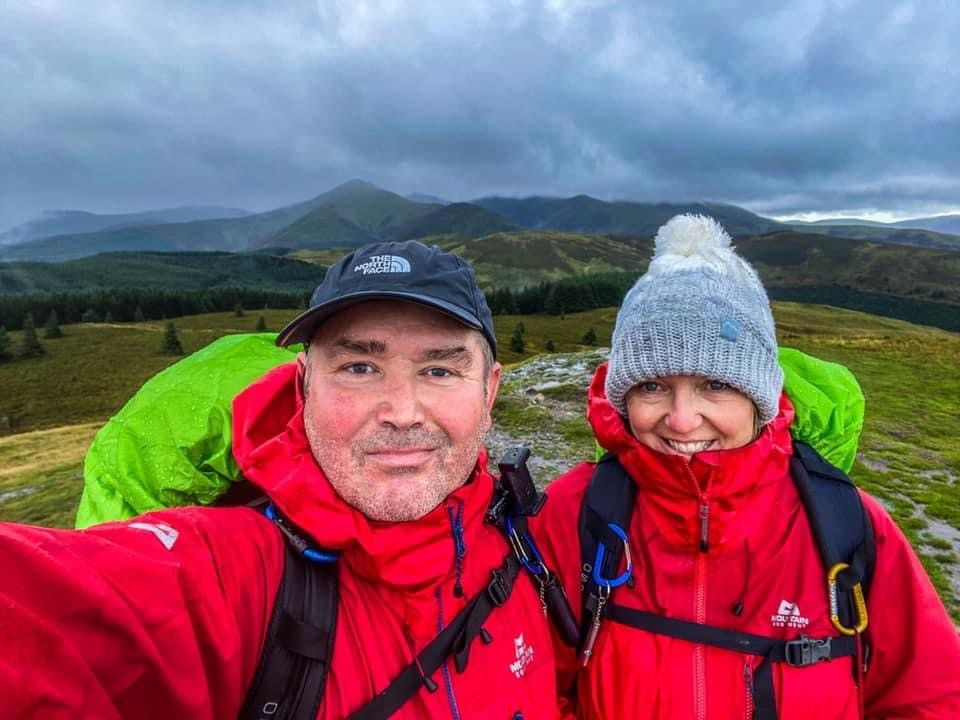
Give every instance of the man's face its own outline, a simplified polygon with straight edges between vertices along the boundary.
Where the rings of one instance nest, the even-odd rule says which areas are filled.
[[[465,482],[475,466],[484,436],[491,426],[490,411],[496,396],[501,370],[498,362],[485,369],[483,336],[448,316],[418,304],[398,301],[371,301],[352,306],[324,322],[314,335],[304,362],[305,427],[313,455],[335,490],[344,500],[373,520],[404,521],[422,518]]]

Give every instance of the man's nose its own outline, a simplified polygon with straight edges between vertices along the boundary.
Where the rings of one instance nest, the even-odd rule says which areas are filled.
[[[424,409],[416,378],[399,377],[391,380],[384,389],[384,396],[378,406],[378,421],[402,429],[418,425],[424,421]]]

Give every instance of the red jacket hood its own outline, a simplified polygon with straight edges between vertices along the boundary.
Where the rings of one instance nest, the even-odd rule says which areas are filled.
[[[304,429],[301,381],[298,364],[294,362],[278,367],[239,394],[233,402],[233,454],[244,476],[263,489],[283,514],[312,537],[321,548],[338,551],[361,574],[413,592],[433,586],[437,580],[450,574],[454,555],[452,529],[447,507],[463,503],[464,538],[469,548],[471,537],[481,526],[492,495],[493,479],[486,470],[486,452],[482,451],[470,480],[424,517],[412,522],[382,522],[370,520],[339,497],[313,457]],[[438,557],[438,543],[443,547],[443,557]]]
[[[684,456],[663,454],[643,445],[631,434],[625,421],[606,399],[604,388],[608,368],[605,363],[595,372],[588,394],[587,417],[602,448],[614,453],[638,485],[645,499],[641,506],[647,507],[660,530],[672,543],[684,545],[699,543],[701,530],[699,507],[706,502],[710,504],[709,539],[710,548],[717,548],[732,542],[740,542],[754,526],[767,521],[779,501],[775,489],[779,480],[788,474],[792,445],[789,427],[794,417],[794,410],[786,394],[781,394],[779,415],[765,427],[757,439],[742,448],[697,453],[689,461]]]

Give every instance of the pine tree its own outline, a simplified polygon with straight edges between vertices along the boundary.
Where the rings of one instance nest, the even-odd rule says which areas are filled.
[[[165,326],[162,344],[160,350],[160,354],[173,355],[183,355],[184,351],[177,335],[175,326],[172,321],[168,321]]]
[[[581,340],[581,343],[592,346],[596,346],[597,342],[597,336],[595,331],[593,327],[590,327],[584,334]]]
[[[55,309],[50,312],[46,322],[44,337],[50,339],[63,337],[63,332],[59,325],[57,313]]]
[[[263,315],[260,315],[255,328],[255,332],[267,332],[267,327],[265,319]]]
[[[84,311],[81,316],[81,322],[88,323],[95,323],[100,321],[99,315],[95,309],[91,307]]]
[[[525,349],[524,329],[522,323],[518,323],[515,327],[510,339],[509,348],[510,346],[511,351],[518,353],[523,353]]]
[[[234,311],[233,312],[235,317],[244,317],[245,314],[244,309],[241,303],[237,302],[234,307]]]
[[[545,350],[548,352],[555,352],[555,345],[552,339],[547,339],[545,345]]]
[[[32,314],[28,313],[24,318],[23,327],[23,335],[20,353],[20,357],[26,359],[31,358],[40,357],[46,354],[46,350],[37,337],[35,325]]]
[[[12,361],[14,358],[11,348],[11,341],[6,329],[3,325],[0,325],[0,363]]]
[[[134,322],[145,322],[145,318],[144,314],[140,305],[138,304],[135,309],[133,318]]]

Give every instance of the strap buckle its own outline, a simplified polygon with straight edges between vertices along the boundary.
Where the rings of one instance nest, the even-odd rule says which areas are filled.
[[[797,640],[785,642],[785,662],[789,665],[796,667],[803,667],[831,659],[831,641],[830,637],[819,640],[813,639],[803,635]]]
[[[853,635],[863,633],[868,624],[867,608],[861,584],[859,580],[849,588],[853,596],[853,603],[856,614],[856,624],[852,627],[848,627],[843,624],[839,616],[839,584],[838,580],[840,573],[850,567],[848,563],[838,562],[830,568],[827,576],[830,610],[830,619],[835,628],[844,635]]]
[[[491,580],[487,587],[487,593],[495,606],[500,607],[509,599],[510,588],[504,573],[502,569],[496,568],[491,573]]]

